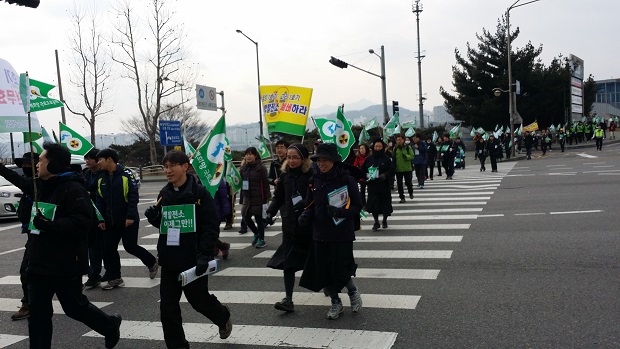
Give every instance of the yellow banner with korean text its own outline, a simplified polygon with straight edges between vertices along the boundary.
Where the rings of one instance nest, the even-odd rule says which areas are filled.
[[[539,128],[537,121],[534,122],[528,125],[523,127],[522,131],[525,132],[527,131],[530,132],[538,130]]]
[[[269,132],[278,132],[302,136],[305,134],[307,119],[308,118],[312,95],[312,89],[303,87],[279,85],[273,85],[269,86],[260,86],[261,102],[265,119]]]

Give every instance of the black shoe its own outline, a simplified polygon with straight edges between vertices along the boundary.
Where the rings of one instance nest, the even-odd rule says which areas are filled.
[[[229,318],[227,322],[224,326],[220,327],[219,328],[219,334],[221,339],[225,339],[229,337],[232,331],[233,325],[231,320],[232,316],[231,316],[229,308],[225,305],[223,305],[226,309],[229,314]]]
[[[376,231],[380,228],[380,224],[377,222],[376,222],[373,224],[372,231]]]
[[[294,312],[294,304],[291,300],[287,298],[284,298],[280,301],[275,303],[274,308],[278,310],[288,312],[286,313]]]
[[[387,221],[383,221],[382,223],[382,227],[383,229],[387,229],[388,227]]]
[[[85,284],[83,285],[87,288],[94,288],[100,285],[101,283],[101,277],[89,277]]]
[[[413,199],[414,197],[413,193],[414,192],[410,193],[409,194],[410,199]],[[423,187],[424,186],[420,187],[423,188]]]
[[[116,314],[111,316],[113,322],[114,328],[113,326],[113,331],[109,336],[105,336],[105,348],[110,349],[110,348],[114,348],[119,341],[120,339],[120,328],[122,320],[122,318],[120,314]]]
[[[400,199],[399,203],[405,203],[406,202],[404,197]]]
[[[247,229],[242,229],[237,233],[242,234],[246,234],[247,233]]]

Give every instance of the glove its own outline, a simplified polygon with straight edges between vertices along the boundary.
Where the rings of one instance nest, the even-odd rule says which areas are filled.
[[[382,174],[378,176],[378,179],[382,182],[386,180],[386,175],[384,174]]]
[[[275,223],[271,214],[269,213],[268,212],[265,218],[265,222],[269,225],[273,225]]]
[[[311,223],[311,219],[309,214],[305,212],[301,214],[298,219],[298,224],[303,227],[303,226],[307,226]]]
[[[327,207],[327,212],[330,217],[336,218],[340,218],[342,215],[341,209],[331,205]]]
[[[161,206],[151,206],[146,209],[144,214],[148,221],[156,221],[157,219],[161,214]]]
[[[197,260],[196,271],[195,269],[196,276],[198,276],[202,275],[208,270],[209,262],[209,261],[213,260],[213,257],[199,256]]]
[[[39,210],[33,219],[33,224],[37,230],[44,231],[46,231],[50,229],[52,224],[52,221],[42,215],[41,211]]]

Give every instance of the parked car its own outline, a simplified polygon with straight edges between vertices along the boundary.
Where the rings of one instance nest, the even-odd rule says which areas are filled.
[[[17,187],[13,185],[7,180],[3,177],[0,176],[0,217],[16,217],[17,205],[19,201],[22,194],[21,190]]]

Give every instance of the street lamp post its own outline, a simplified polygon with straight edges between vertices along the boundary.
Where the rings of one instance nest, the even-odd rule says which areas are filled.
[[[258,94],[259,116],[259,122],[261,140],[263,137],[263,126],[262,107],[260,89],[260,78],[259,59],[258,42],[257,42],[253,40],[240,30],[237,29],[236,32],[241,34],[244,36],[253,43],[255,44],[256,48],[257,73],[258,83]]]
[[[382,90],[383,108],[384,118],[384,122],[386,125],[389,121],[389,117],[387,109],[386,83],[385,62],[384,47],[382,44],[381,49],[381,55],[376,54],[373,49],[369,49],[369,53],[374,54],[380,58],[381,66],[381,70]]]
[[[507,48],[508,70],[508,77],[509,109],[510,123],[511,137],[515,137],[514,130],[514,115],[516,107],[516,96],[512,88],[513,84],[512,80],[511,57],[511,47],[510,24],[510,11],[514,8],[520,7],[529,4],[540,1],[541,0],[531,0],[527,2],[519,4],[521,0],[517,0],[507,9],[506,14],[507,28],[506,32],[507,38]],[[513,158],[515,155],[515,147],[513,146],[511,151]]]

